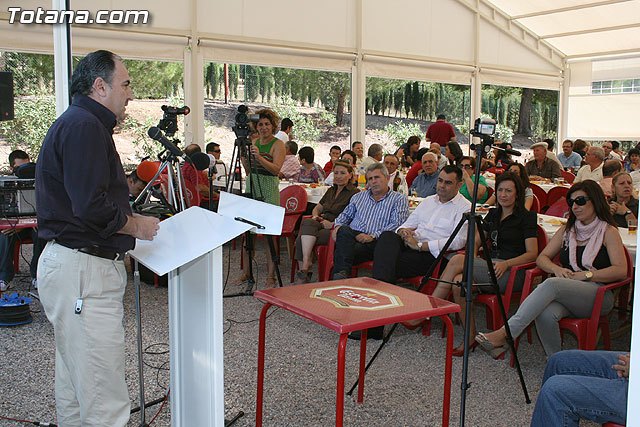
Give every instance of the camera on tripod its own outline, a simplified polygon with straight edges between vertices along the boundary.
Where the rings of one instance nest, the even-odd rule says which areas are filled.
[[[475,120],[473,129],[470,135],[481,138],[483,146],[490,146],[494,144],[495,135],[496,131],[496,121],[492,119],[488,118],[479,118]]]
[[[164,111],[163,118],[159,122],[157,127],[163,131],[168,138],[172,138],[178,130],[177,117],[179,115],[187,115],[190,113],[190,109],[188,106],[178,107],[164,105],[160,108]]]
[[[248,137],[251,132],[249,125],[250,122],[257,123],[259,119],[259,115],[255,114],[247,114],[249,108],[245,105],[240,105],[235,116],[235,124],[232,128],[236,136],[236,144],[241,150],[242,157],[246,157],[246,149],[251,143]]]

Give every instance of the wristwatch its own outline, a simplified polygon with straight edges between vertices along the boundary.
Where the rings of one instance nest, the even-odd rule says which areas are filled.
[[[422,251],[422,249],[423,243],[419,241],[417,243],[418,251]]]
[[[585,280],[587,281],[591,281],[591,280],[593,276],[594,275],[592,271],[586,271],[585,274]]]
[[[632,214],[632,211],[631,210],[627,210],[624,214],[624,216],[629,215],[627,214]]]

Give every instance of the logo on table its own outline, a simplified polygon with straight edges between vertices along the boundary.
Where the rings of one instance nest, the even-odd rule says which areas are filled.
[[[401,299],[397,296],[389,293],[369,288],[346,286],[336,286],[332,287],[326,287],[312,290],[311,294],[311,298],[319,299],[327,301],[331,303],[338,308],[345,308],[365,310],[379,310],[403,306]]]

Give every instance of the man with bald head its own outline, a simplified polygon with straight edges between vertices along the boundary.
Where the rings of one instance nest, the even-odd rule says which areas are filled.
[[[422,156],[422,170],[412,183],[410,190],[411,195],[415,191],[419,197],[427,197],[436,194],[436,187],[438,176],[438,160],[437,155],[429,151]]]
[[[583,181],[589,179],[599,182],[603,179],[603,168],[605,156],[605,153],[602,147],[592,146],[588,148],[584,161],[587,163],[578,170],[574,183]]]
[[[448,164],[448,160],[446,156],[442,155],[440,146],[437,142],[433,142],[430,144],[429,151],[430,151],[436,154],[438,158],[438,170],[442,170],[442,168]]]

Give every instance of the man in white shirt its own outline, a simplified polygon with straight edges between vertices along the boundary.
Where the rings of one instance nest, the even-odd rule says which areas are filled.
[[[605,154],[603,148],[595,146],[590,146],[587,152],[584,160],[586,164],[578,170],[574,183],[580,182],[589,179],[599,182],[602,180],[603,176],[602,167],[603,169]]]
[[[613,142],[611,141],[605,141],[602,145],[602,147],[604,151],[605,156],[605,160],[615,160],[622,161],[622,157],[617,153],[613,150]]]
[[[290,140],[290,135],[292,131],[293,127],[293,123],[291,119],[289,118],[284,118],[281,122],[281,130],[275,134],[275,137],[281,140],[286,143]]]
[[[358,166],[359,173],[364,173],[369,166],[376,163],[381,163],[383,156],[383,149],[382,145],[378,144],[372,144],[368,150],[368,157],[364,158]]]
[[[381,234],[374,253],[373,278],[394,284],[399,277],[411,277],[425,275],[465,212],[470,210],[471,203],[458,192],[463,184],[462,172],[458,167],[447,164],[439,174],[436,194],[425,199],[396,231],[388,231]],[[454,250],[463,248],[466,242],[466,232],[462,229],[453,241],[449,249]]]

